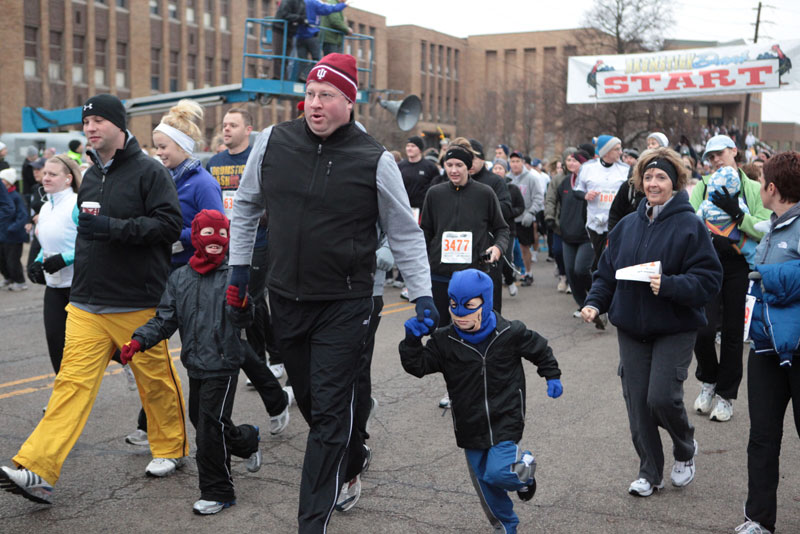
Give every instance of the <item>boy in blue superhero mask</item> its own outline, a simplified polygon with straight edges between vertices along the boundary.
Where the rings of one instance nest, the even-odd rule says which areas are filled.
[[[547,395],[555,399],[563,392],[558,364],[546,340],[519,321],[508,321],[492,309],[493,284],[488,275],[473,268],[453,273],[448,289],[452,324],[433,331],[424,346],[420,340],[433,326],[433,319],[414,317],[405,322],[406,336],[399,346],[402,365],[407,372],[418,377],[438,372],[444,375],[451,402],[457,445],[465,450],[471,478],[489,520],[494,528],[513,534],[517,532],[518,519],[507,492],[515,490],[523,501],[532,498],[536,488],[534,475],[536,463],[532,454],[519,446],[524,428],[526,403],[523,358],[537,365],[538,374],[547,380]]]

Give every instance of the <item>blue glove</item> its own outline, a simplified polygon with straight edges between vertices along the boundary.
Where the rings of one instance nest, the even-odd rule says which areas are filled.
[[[547,379],[547,395],[552,398],[557,398],[561,395],[563,391],[563,387],[561,383],[560,379]]]
[[[243,300],[247,294],[247,289],[249,281],[249,273],[250,267],[247,265],[233,265],[229,282],[229,286],[235,286],[238,290],[238,296],[240,300]],[[234,305],[230,301],[228,304]]]
[[[421,321],[416,317],[409,318],[404,324],[407,337],[413,337],[419,339],[430,332],[432,332],[434,328],[434,322],[430,317],[430,311],[425,309],[423,321]]]
[[[88,213],[80,213],[78,217],[78,225],[77,230],[78,234],[87,239],[92,240],[108,240],[110,237],[110,217],[103,215],[95,215]]]
[[[440,317],[438,311],[435,306],[433,298],[428,296],[417,297],[414,302],[416,306],[415,307],[416,318],[421,324],[426,318],[430,318],[433,322],[430,331],[431,332],[437,327]],[[426,315],[426,311],[431,313],[427,314]]]

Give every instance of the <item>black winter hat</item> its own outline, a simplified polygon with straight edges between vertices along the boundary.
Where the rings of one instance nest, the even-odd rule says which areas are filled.
[[[408,138],[408,143],[410,143],[415,144],[422,152],[424,149],[424,143],[423,139],[419,136],[412,136]]]
[[[469,139],[470,144],[477,157],[480,159],[485,159],[484,150],[482,144],[478,141],[474,139]]]
[[[81,145],[81,141],[74,139],[69,142],[68,145],[69,150],[76,152]]]
[[[83,106],[82,115],[82,120],[88,116],[95,115],[105,118],[124,131],[126,130],[126,111],[120,99],[113,95],[109,94],[99,94],[89,98]]]

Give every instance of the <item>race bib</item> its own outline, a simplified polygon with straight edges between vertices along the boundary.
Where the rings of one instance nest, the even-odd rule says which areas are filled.
[[[223,196],[222,197],[225,214],[230,221],[232,219],[233,209],[234,202],[235,190],[223,190],[222,192]]]
[[[751,326],[752,316],[756,302],[756,297],[751,295],[746,295],[745,308],[745,319],[743,336],[743,340],[746,341],[748,340],[750,327]]]
[[[606,210],[610,210],[612,204],[616,195],[617,191],[602,191],[598,196],[598,205],[601,209]]]
[[[412,207],[412,215],[415,221],[416,221],[419,225],[421,221],[420,216],[420,210],[421,209]]]
[[[473,244],[472,232],[459,232],[445,231],[442,236],[442,247],[441,263],[458,264],[468,264],[472,263],[472,248]]]

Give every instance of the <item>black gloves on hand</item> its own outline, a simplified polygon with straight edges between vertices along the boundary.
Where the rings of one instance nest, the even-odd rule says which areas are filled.
[[[80,213],[78,217],[78,234],[86,239],[93,240],[108,240],[110,237],[110,217],[103,215],[95,215],[87,213]]]
[[[724,185],[722,188],[723,193],[717,192],[716,194],[712,195],[710,199],[713,204],[727,213],[738,225],[741,221],[744,216],[744,213],[739,205],[739,199],[738,199],[740,192],[737,192],[732,196]]]
[[[43,269],[49,274],[53,274],[67,266],[66,263],[61,254],[56,254],[45,259],[43,263]]]
[[[44,274],[43,264],[37,261],[29,265],[27,270],[28,278],[34,283],[44,285],[46,282]]]

